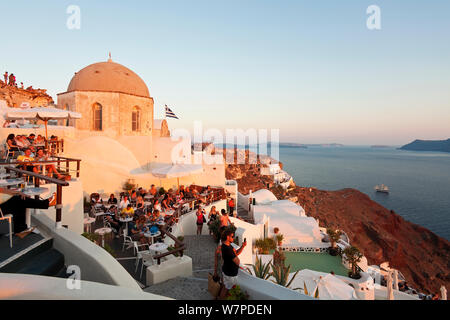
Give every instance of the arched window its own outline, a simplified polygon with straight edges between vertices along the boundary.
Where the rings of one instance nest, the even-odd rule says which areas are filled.
[[[93,130],[98,131],[102,131],[102,107],[100,104],[96,103],[95,103],[93,107]]]
[[[134,107],[132,113],[132,131],[140,131],[140,111],[138,107]]]

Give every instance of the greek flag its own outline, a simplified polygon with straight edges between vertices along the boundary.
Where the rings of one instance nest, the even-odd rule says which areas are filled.
[[[173,112],[170,108],[167,107],[167,105],[165,105],[165,109],[166,117],[175,118],[175,119],[179,119]]]

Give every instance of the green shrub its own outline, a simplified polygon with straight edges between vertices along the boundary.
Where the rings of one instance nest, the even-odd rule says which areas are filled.
[[[266,238],[264,239],[260,238],[255,241],[255,246],[258,250],[260,254],[268,254],[270,250],[272,250],[276,249],[276,243],[273,238]]]
[[[228,291],[228,294],[226,300],[247,300],[249,299],[249,295],[241,289],[239,285],[234,285],[233,288]]]

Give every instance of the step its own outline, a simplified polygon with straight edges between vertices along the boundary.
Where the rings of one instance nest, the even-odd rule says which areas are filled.
[[[64,256],[60,252],[52,248],[29,259],[24,266],[16,271],[16,273],[29,274],[38,275],[53,276],[59,273],[64,266]]]
[[[29,247],[22,249],[14,255],[9,258],[8,260],[3,262],[0,268],[0,273],[16,273],[18,269],[22,269],[26,265],[29,260],[42,253],[52,248],[53,246],[53,238],[44,238],[37,242],[30,245]]]

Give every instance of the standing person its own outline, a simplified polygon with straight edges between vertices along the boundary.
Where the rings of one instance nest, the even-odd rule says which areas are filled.
[[[224,287],[222,287],[219,296],[221,299],[225,299],[227,295],[229,290],[233,288],[233,286],[237,285],[237,278],[240,262],[238,257],[241,253],[247,244],[246,239],[240,248],[236,251],[231,245],[234,240],[234,232],[228,229],[223,232],[221,237],[222,243],[221,251],[223,262],[222,270],[223,276],[223,281]]]
[[[202,231],[203,225],[206,219],[205,218],[203,214],[204,214],[204,211],[199,207],[197,210],[196,214],[197,218],[196,225],[197,223],[197,235],[201,235],[202,233]]]
[[[14,74],[10,74],[9,77],[9,85],[14,86],[15,84],[15,78]]]
[[[231,216],[233,216],[233,211],[234,213],[235,206],[233,198],[229,198],[231,199],[228,201],[229,211],[230,209],[229,214]]]
[[[223,231],[229,224],[230,226],[231,222],[231,221],[229,217],[226,213],[225,209],[221,209],[220,224],[219,231],[221,235]]]
[[[5,85],[8,85],[8,73],[6,70],[4,74],[4,79]]]
[[[208,220],[209,218],[208,225],[209,225],[215,221],[218,218],[219,214],[216,210],[216,207],[214,206],[212,206],[210,211],[208,215]],[[210,236],[211,235],[213,234],[211,228],[209,231]]]

